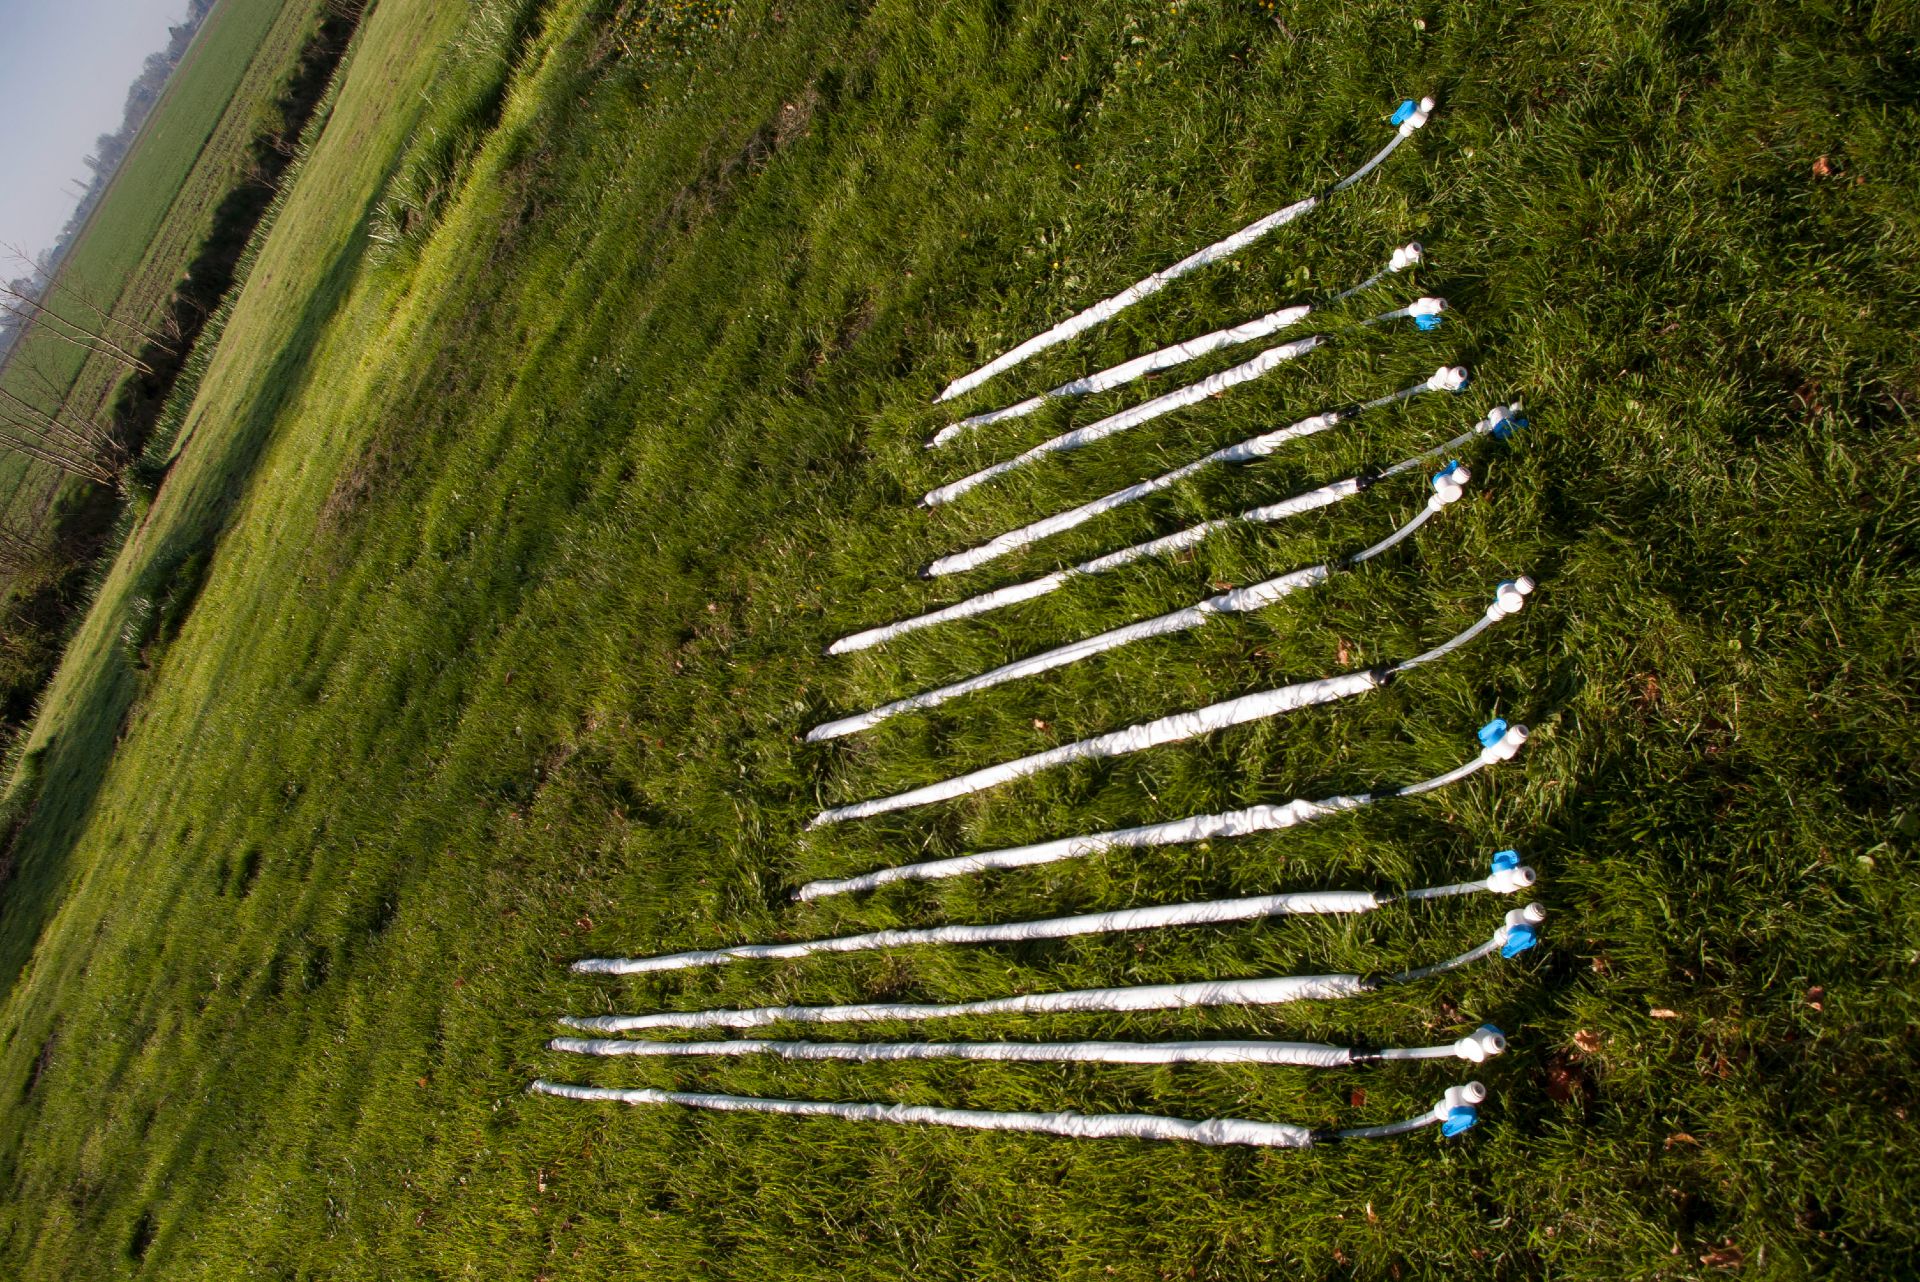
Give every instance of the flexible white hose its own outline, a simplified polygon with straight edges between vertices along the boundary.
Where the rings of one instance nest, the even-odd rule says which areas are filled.
[[[1331,974],[1202,981],[1037,993],[959,1002],[925,1003],[882,1002],[821,1006],[780,1006],[692,1011],[661,1011],[637,1015],[565,1016],[558,1021],[569,1028],[598,1033],[624,1033],[663,1028],[748,1028],[780,1023],[860,1023],[890,1020],[913,1021],[1017,1013],[1111,1013],[1240,1005],[1269,1006],[1308,1000],[1339,1000],[1434,976],[1473,963],[1502,949],[1511,931],[1505,924],[1487,942],[1445,961],[1392,975]],[[1514,913],[1544,919],[1536,904]]]
[[[934,1125],[979,1130],[1049,1134],[1077,1138],[1119,1138],[1187,1141],[1213,1146],[1236,1145],[1298,1149],[1326,1142],[1372,1138],[1405,1133],[1446,1121],[1453,1111],[1445,1098],[1426,1114],[1384,1127],[1318,1130],[1292,1125],[1226,1118],[1197,1121],[1152,1115],[1009,1112],[895,1104],[810,1101],[660,1090],[600,1088],[542,1081],[532,1083],[533,1093],[579,1100],[616,1102],[629,1105],[668,1104],[715,1111],[834,1117],[842,1120]],[[1486,1090],[1477,1083],[1468,1083],[1479,1092],[1475,1099],[1484,1099]]]
[[[1418,514],[1382,541],[1339,561],[1305,568],[1245,587],[1212,596],[1194,605],[1120,627],[1005,664],[992,670],[814,727],[805,738],[812,743],[863,731],[901,713],[938,706],[958,697],[1070,665],[1087,658],[1143,640],[1202,627],[1214,617],[1263,609],[1300,589],[1325,582],[1339,566],[1354,566],[1382,553],[1407,538],[1440,509],[1460,499],[1471,473],[1456,464],[1434,478],[1434,495]]]
[[[995,589],[918,616],[854,633],[832,642],[826,653],[842,654],[870,648],[918,630],[982,614],[1048,594],[1074,578],[1098,574],[1156,556],[1168,555],[1196,545],[1217,531],[1239,523],[1269,523],[1332,505],[1364,490],[1374,481],[1409,471],[1475,438],[1494,432],[1513,420],[1518,404],[1511,407],[1497,407],[1465,434],[1383,469],[1375,478],[1352,477],[1232,516],[1218,518],[1106,554],[1032,580]]]
[[[936,880],[980,872],[1033,866],[1122,850],[1151,848],[1282,829],[1365,806],[1386,798],[1417,796],[1455,783],[1490,765],[1510,760],[1527,740],[1527,728],[1495,721],[1485,729],[1500,732],[1486,741],[1477,757],[1439,776],[1384,792],[1334,796],[1318,801],[1298,799],[1280,805],[1264,804],[1229,812],[1195,816],[1022,846],[891,867],[844,878],[815,880],[800,887],[792,896],[800,902],[871,889],[894,882]]]
[[[1512,893],[1536,883],[1532,868],[1496,869],[1488,878],[1392,894],[1358,891],[1297,892],[1107,911],[1047,919],[982,925],[950,925],[913,929],[900,928],[801,942],[749,944],[637,958],[593,958],[574,962],[571,969],[580,973],[627,975],[719,965],[744,960],[792,960],[820,953],[845,953],[924,945],[1005,943],[1263,919],[1280,916],[1362,914],[1397,902],[1417,902],[1476,893]]]
[[[1113,758],[1361,694],[1383,685],[1393,674],[1450,653],[1496,621],[1518,612],[1531,585],[1520,589],[1502,584],[1493,606],[1474,625],[1441,646],[1414,659],[1384,668],[1348,673],[1243,696],[1145,722],[955,776],[905,792],[825,809],[807,825],[811,828],[911,808],[966,795],[1075,761]]]
[[[1076,450],[1178,410],[1199,403],[1233,387],[1261,377],[1287,362],[1328,343],[1327,337],[1315,335],[1274,346],[1247,361],[1170,392],[1060,434],[1021,453],[929,491],[922,499],[923,506],[939,506],[989,481],[1057,453]]]
[[[1116,1041],[1063,1042],[829,1042],[753,1039],[677,1042],[622,1038],[613,1039],[557,1037],[547,1043],[553,1051],[603,1057],[744,1057],[764,1054],[799,1061],[904,1062],[952,1059],[971,1061],[1151,1064],[1251,1064],[1321,1068],[1335,1068],[1404,1060],[1457,1059],[1479,1064],[1505,1051],[1505,1035],[1489,1024],[1454,1042],[1430,1047],[1367,1049],[1310,1043],[1257,1040],[1176,1041],[1147,1043]]]
[[[1231,255],[1316,208],[1323,197],[1310,196],[1262,218],[1131,285],[1119,293],[1097,303],[950,383],[937,399],[941,403],[966,393],[998,374],[1109,319],[1129,307],[1153,295],[1182,276]],[[1345,189],[1375,169],[1408,135],[1426,123],[1434,104],[1431,98],[1422,99],[1416,111],[1403,118],[1391,142],[1356,171],[1330,189],[1329,194]]]

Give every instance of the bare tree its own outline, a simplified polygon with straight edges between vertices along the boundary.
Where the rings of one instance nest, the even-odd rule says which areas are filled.
[[[54,311],[39,299],[19,288],[19,281],[0,285],[0,312],[12,317],[21,325],[23,337],[35,326],[43,333],[96,354],[104,356],[138,372],[151,373],[152,368],[110,334],[79,323]]]
[[[43,271],[37,262],[16,245],[0,241],[0,249],[5,249],[14,261],[26,266],[29,272],[28,280],[38,281],[38,298],[44,302],[60,301],[74,305],[92,315],[103,333],[117,333],[164,348],[169,355],[175,354],[165,333],[126,317],[102,304],[96,296],[67,273]]]
[[[17,574],[47,560],[52,552],[52,541],[21,523],[0,520],[0,574]]]

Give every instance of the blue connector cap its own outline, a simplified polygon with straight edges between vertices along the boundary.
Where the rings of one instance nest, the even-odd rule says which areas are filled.
[[[1433,474],[1430,480],[1430,484],[1437,485],[1446,478],[1450,476],[1460,467],[1458,459],[1450,459],[1447,466]]]
[[[1502,958],[1512,958],[1533,947],[1538,943],[1538,934],[1534,926],[1527,924],[1520,924],[1507,927],[1507,938],[1501,948]]]
[[[1495,872],[1507,871],[1519,867],[1520,861],[1516,849],[1506,849],[1495,853],[1492,857],[1491,869]]]
[[[1442,1124],[1442,1135],[1449,1137],[1456,1136],[1472,1128],[1477,1123],[1477,1111],[1475,1107],[1463,1105],[1450,1109]]]
[[[1519,430],[1527,427],[1530,421],[1524,416],[1510,416],[1493,427],[1491,434],[1496,440],[1508,440]]]
[[[1504,719],[1496,718],[1487,723],[1477,731],[1477,738],[1483,747],[1491,748],[1503,738],[1509,728]]]
[[[1438,313],[1417,315],[1413,319],[1417,329],[1424,331],[1430,331],[1438,329],[1441,325],[1443,317]]]
[[[1417,109],[1417,103],[1411,99],[1403,101],[1394,111],[1390,118],[1390,123],[1394,125],[1402,124],[1414,114]]]

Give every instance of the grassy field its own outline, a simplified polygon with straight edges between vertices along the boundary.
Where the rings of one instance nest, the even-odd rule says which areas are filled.
[[[323,0],[224,0],[210,15],[61,269],[61,278],[121,315],[153,324],[214,224],[214,208],[245,176],[249,148],[260,131],[273,126],[272,101],[319,20]],[[10,361],[4,378],[13,391],[43,404],[46,385],[64,389],[69,412],[104,421],[113,391],[127,371],[114,360],[88,356],[77,347],[37,334]],[[52,470],[11,454],[0,458],[0,493],[13,496],[0,510],[22,516],[59,483]],[[86,320],[84,309],[68,304],[55,310]]]
[[[363,25],[331,115],[236,307],[162,490],[68,653],[7,804],[18,829],[0,922],[1,1258],[24,1277],[1033,1278],[1909,1276],[1916,1249],[1915,833],[1915,546],[1920,48],[1881,11],[1702,5],[1070,4],[478,5],[383,0]],[[1004,947],[917,949],[607,981],[569,975],[570,958],[1295,889],[1424,885],[1466,877],[1510,844],[1542,869],[1548,948],[1384,995],[1292,1009],[982,1019],[850,1030],[871,1037],[1271,1036],[1419,1045],[1495,1020],[1514,1034],[1476,1131],[1298,1154],[1028,1138],[582,1105],[525,1095],[533,1077],[811,1097],[1357,1124],[1405,1117],[1467,1074],[1446,1063],[1359,1070],[579,1061],[543,1049],[559,1013],[866,999],[946,1000],[1086,986],[1418,965],[1483,940],[1504,903]],[[1347,286],[1410,237],[1432,255],[1416,284],[1458,309],[1434,334],[1354,325],[1414,282],[1328,313],[1339,343],[1246,388],[926,513],[923,489],[1186,377],[1059,408],[930,454],[937,389],[993,352],[1346,170],[1384,141],[1392,103],[1426,91],[1442,113],[1376,176],[1307,219],[961,402],[982,409],[1169,340]],[[825,748],[800,741],[818,720],[1365,544],[1413,514],[1412,482],[856,658],[820,654],[840,634],[1413,452],[1520,394],[1533,422],[1511,445],[1470,449],[1477,495],[1396,552],[1274,608],[948,705]],[[1406,655],[1463,627],[1512,573],[1540,579],[1535,605],[1466,652],[1365,698],[884,819],[803,832],[814,811],[1219,698]],[[808,877],[1438,773],[1496,713],[1537,729],[1519,761],[1443,793],[1283,832],[793,906],[786,892]],[[930,557],[1315,410],[1385,392],[1458,360],[1476,380],[1104,519],[955,584],[915,578]]]

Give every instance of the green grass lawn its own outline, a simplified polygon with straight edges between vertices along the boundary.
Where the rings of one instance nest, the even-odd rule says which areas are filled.
[[[212,226],[213,207],[243,178],[248,149],[261,129],[272,127],[271,102],[319,19],[319,0],[290,5],[283,0],[225,0],[212,11],[61,269],[61,278],[93,299],[142,324],[153,324]],[[66,389],[69,412],[105,420],[108,400],[126,369],[111,359],[87,356],[79,347],[38,334],[28,339],[8,364],[7,384],[18,394],[43,404],[45,385]],[[10,453],[0,458],[0,492],[15,495],[2,509],[18,516],[58,480],[51,469]],[[92,319],[82,306],[54,301],[55,311],[82,321]]]
[[[155,505],[118,559],[48,698],[13,802],[38,790],[0,911],[1,1256],[20,1277],[1039,1278],[1907,1276],[1916,1248],[1915,832],[1915,547],[1920,49],[1892,12],[1707,5],[738,5],[380,3],[361,30],[336,103],[233,313]],[[819,1098],[1360,1124],[1417,1113],[1467,1071],[1448,1062],[1362,1070],[579,1060],[544,1049],[559,1014],[870,999],[951,1000],[1076,987],[1419,965],[1486,938],[1504,901],[1008,947],[925,948],[602,981],[569,974],[571,958],[1299,889],[1423,886],[1472,876],[1504,845],[1541,868],[1547,948],[1385,995],[1288,1009],[976,1019],[846,1030],[853,1037],[1269,1037],[1421,1045],[1494,1020],[1514,1035],[1474,1132],[1299,1153],[1048,1139],[575,1104],[524,1094],[533,1077]],[[1399,550],[1288,602],[815,746],[800,739],[818,721],[1371,542],[1424,498],[1412,482],[850,659],[821,654],[836,636],[1408,454],[1525,395],[1532,425],[1509,445],[1470,448],[1475,494]],[[923,451],[937,426],[1156,345],[1350,285],[1411,237],[1432,257],[1418,277],[1325,317],[1340,342],[1254,384],[927,513],[912,501],[929,486],[1188,379],[1183,372]],[[1503,577],[1538,577],[1535,604],[1464,652],[1367,697],[881,819],[803,832],[813,812],[1231,695],[1402,657],[1467,625]],[[1491,715],[1536,728],[1521,758],[1448,791],[1291,831],[791,905],[809,877],[1432,775],[1466,758]],[[929,404],[948,379],[1098,297],[1344,172],[1384,141],[1392,104],[1431,91],[1442,111],[1382,172],[1313,215],[960,402]],[[1476,380],[1107,517],[958,582],[915,577],[930,558],[1313,411],[1377,395],[1458,360]],[[1421,291],[1456,305],[1439,331],[1360,330],[1353,321]]]

